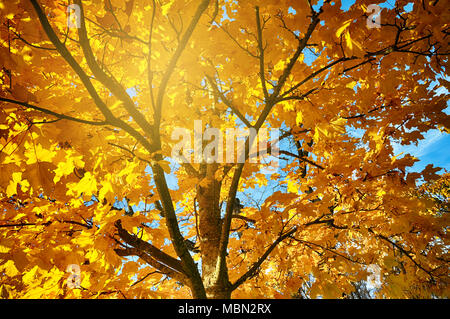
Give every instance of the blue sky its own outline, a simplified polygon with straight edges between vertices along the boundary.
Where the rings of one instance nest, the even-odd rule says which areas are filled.
[[[446,133],[443,133],[437,130],[432,130],[425,134],[425,139],[421,140],[417,145],[411,145],[403,146],[398,144],[394,144],[394,154],[396,155],[403,152],[408,153],[420,160],[408,171],[415,171],[419,172],[425,168],[429,164],[433,164],[434,167],[440,167],[447,170],[450,170],[450,135]],[[443,171],[439,172],[443,174]]]

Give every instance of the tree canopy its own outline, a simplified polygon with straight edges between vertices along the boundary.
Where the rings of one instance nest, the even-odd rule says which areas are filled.
[[[418,159],[409,154],[395,154],[393,144],[417,144],[430,129],[449,133],[450,122],[447,114],[449,15],[446,0],[395,1],[395,5],[381,9],[378,21],[370,9],[383,1],[361,0],[348,7],[338,0],[254,0],[105,0],[99,1],[1,0],[0,57],[0,274],[1,296],[7,298],[274,298],[309,297],[339,298],[351,295],[359,283],[376,274],[378,280],[368,286],[378,298],[417,298],[448,297],[449,175],[430,164],[420,173],[410,169]],[[177,127],[193,133],[186,140],[206,150],[211,142],[245,161],[221,161],[218,146],[211,152],[218,160],[204,157],[177,159],[173,151],[181,137],[173,134]],[[225,141],[231,129],[258,132],[258,141],[266,142],[266,149],[258,149],[258,161],[251,161],[254,140],[249,135],[230,149]],[[279,132],[279,144],[260,134],[269,130]],[[197,136],[195,125],[219,134]],[[263,153],[277,156],[277,163],[263,161]]]

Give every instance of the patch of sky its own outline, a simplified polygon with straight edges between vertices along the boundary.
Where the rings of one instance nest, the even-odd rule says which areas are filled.
[[[321,0],[319,1],[318,2],[318,3],[312,6],[315,11],[321,10],[319,9],[323,6],[323,2],[325,1]]]
[[[352,5],[357,1],[355,0],[351,0],[345,1],[345,0],[341,2],[341,6],[340,9],[344,11],[348,11]]]
[[[417,144],[403,145],[399,143],[393,143],[394,153],[396,155],[402,153],[411,155],[419,159],[408,171],[420,172],[422,170],[429,164],[433,164],[434,167],[440,167],[446,170],[450,170],[450,152],[448,151],[450,148],[450,135],[437,130],[431,130],[424,134],[424,139],[419,141]]]
[[[378,4],[381,8],[392,9],[396,8],[395,7],[395,5],[396,1],[394,0],[389,0],[387,1],[386,1],[382,3]]]
[[[126,92],[132,97],[136,96],[138,92],[137,88],[136,87],[133,87],[126,89]]]
[[[403,7],[403,10],[408,13],[409,12],[411,12],[413,10],[414,4],[415,3],[411,2],[409,3]]]
[[[232,18],[228,15],[227,9],[227,6],[225,5],[222,6],[223,13],[220,21],[220,25],[223,22],[229,20],[227,21],[232,21],[236,20]],[[226,0],[225,2],[230,2],[230,1],[230,0]],[[231,12],[236,12],[232,10],[231,10]],[[236,2],[235,1],[231,1],[232,2]]]
[[[309,66],[311,66],[313,62],[317,59],[319,55],[315,50],[314,48],[308,48],[308,49],[303,51],[303,58],[304,56],[303,62]]]

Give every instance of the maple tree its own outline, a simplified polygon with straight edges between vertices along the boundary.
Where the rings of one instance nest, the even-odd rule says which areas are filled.
[[[378,297],[417,297],[448,296],[448,175],[438,176],[439,168],[429,165],[421,172],[406,171],[419,159],[407,154],[394,154],[393,143],[408,145],[424,138],[424,133],[435,128],[448,133],[447,93],[436,94],[437,87],[450,88],[445,76],[448,65],[449,14],[446,1],[417,1],[407,10],[408,1],[396,0],[395,7],[382,9],[380,28],[367,28],[368,6],[382,1],[357,1],[347,10],[341,9],[341,1],[108,0],[100,1],[1,0],[0,173],[0,276],[2,297],[19,298],[290,298],[303,289],[309,297],[339,298],[354,291],[354,284],[370,276],[369,265],[377,265],[382,282],[376,293]],[[174,127],[192,128],[195,119],[224,132],[230,128],[280,128],[280,168],[276,173],[262,174],[265,163],[171,162]],[[79,265],[79,286],[68,286],[68,265]],[[237,204],[236,198],[251,197],[264,188],[270,193],[258,201]],[[250,139],[240,151],[249,158]]]

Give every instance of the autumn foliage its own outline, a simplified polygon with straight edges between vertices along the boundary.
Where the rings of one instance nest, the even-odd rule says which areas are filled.
[[[340,1],[286,0],[229,1],[225,0],[104,0],[98,1],[0,0],[0,167],[0,296],[7,298],[234,298],[346,297],[376,270],[379,282],[371,285],[378,298],[417,298],[448,297],[449,175],[430,165],[420,173],[409,169],[418,159],[408,154],[395,154],[393,144],[409,145],[419,142],[428,130],[437,129],[448,133],[450,122],[446,112],[449,84],[445,76],[448,68],[449,14],[447,1],[412,1],[396,0],[395,7],[383,8],[379,27],[368,28],[369,6],[381,1],[362,0],[343,10]],[[174,127],[193,129],[195,119],[224,133],[230,128],[279,129],[279,168],[271,174],[263,173],[268,163],[173,162]],[[249,156],[250,140],[236,151]],[[76,274],[70,265],[77,265]]]

